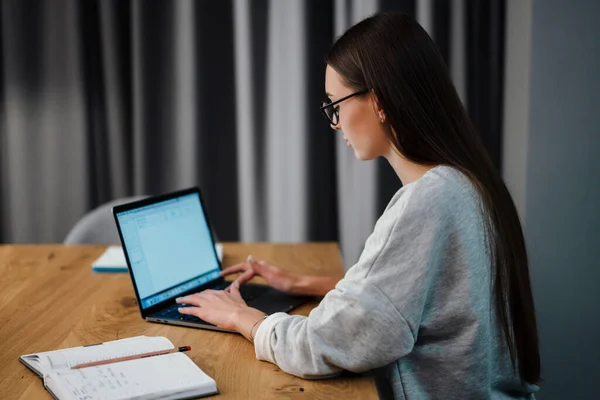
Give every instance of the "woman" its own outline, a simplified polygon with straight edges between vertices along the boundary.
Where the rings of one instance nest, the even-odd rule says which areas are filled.
[[[398,399],[445,398],[475,399],[494,398],[533,398],[541,375],[536,322],[524,239],[517,212],[508,190],[487,155],[459,99],[444,64],[430,37],[413,19],[400,14],[386,13],[373,16],[350,28],[332,47],[326,59],[326,91],[331,101],[321,107],[335,130],[341,130],[359,160],[385,157],[403,183],[376,224],[360,258],[338,283],[329,278],[292,275],[277,266],[252,260],[225,270],[223,274],[243,272],[226,292],[207,291],[177,300],[197,307],[181,308],[182,313],[192,314],[224,328],[236,330],[254,342],[257,358],[277,364],[284,371],[305,378],[323,378],[348,370],[356,372],[375,370],[381,395]],[[272,285],[285,292],[325,296],[319,306],[307,317],[278,313],[265,317],[260,311],[247,307],[239,293],[239,285],[259,273]]]

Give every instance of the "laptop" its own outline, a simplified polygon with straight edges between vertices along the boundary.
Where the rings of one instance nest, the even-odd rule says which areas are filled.
[[[191,188],[117,206],[112,209],[142,317],[146,321],[199,328],[227,331],[204,321],[194,316],[180,314],[177,309],[183,306],[175,302],[176,298],[208,289],[224,290],[231,283],[219,276],[222,269],[216,250],[212,232],[199,189]],[[267,314],[278,312],[287,312],[306,302],[310,298],[303,296],[294,296],[284,293],[265,285],[246,283],[240,286],[240,293],[249,306],[260,310]]]

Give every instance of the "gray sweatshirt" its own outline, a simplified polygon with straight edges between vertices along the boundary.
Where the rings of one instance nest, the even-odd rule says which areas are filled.
[[[269,316],[259,327],[255,336],[256,358],[276,364],[284,371],[303,378],[323,378],[337,375],[342,371],[363,372],[373,370],[381,397],[399,399],[478,399],[533,398],[538,386],[522,384],[512,368],[508,351],[496,324],[490,286],[490,256],[484,242],[483,220],[476,192],[466,176],[452,168],[438,165],[416,181],[402,187],[394,196],[375,226],[357,263],[348,270],[345,276],[307,317],[277,313]]]

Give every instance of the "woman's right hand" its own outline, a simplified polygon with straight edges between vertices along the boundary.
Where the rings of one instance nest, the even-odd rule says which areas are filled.
[[[225,269],[220,273],[223,277],[234,273],[243,272],[232,284],[238,287],[251,279],[256,275],[262,276],[270,286],[282,292],[291,293],[294,285],[300,276],[290,273],[266,261],[255,261],[252,256],[249,256],[246,262],[234,265]],[[231,286],[225,290],[229,291]]]

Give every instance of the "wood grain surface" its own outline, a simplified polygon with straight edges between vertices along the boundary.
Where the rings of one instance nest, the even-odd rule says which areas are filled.
[[[240,335],[146,322],[141,318],[129,274],[99,274],[91,271],[91,264],[104,250],[106,246],[18,245],[0,246],[0,399],[52,399],[44,389],[41,380],[18,361],[19,355],[96,343],[140,335],[165,336],[177,346],[190,345],[192,350],[186,353],[208,374],[216,380],[220,393],[214,399],[377,399],[377,394],[372,377],[347,373],[337,378],[313,381],[303,380],[285,373],[273,364],[256,360],[253,346]],[[336,243],[272,244],[225,243],[223,265],[227,266],[242,261],[251,253],[256,260],[265,259],[288,270],[301,273],[342,277],[343,273],[339,251]],[[302,306],[291,313],[305,315],[316,306],[316,302]]]

